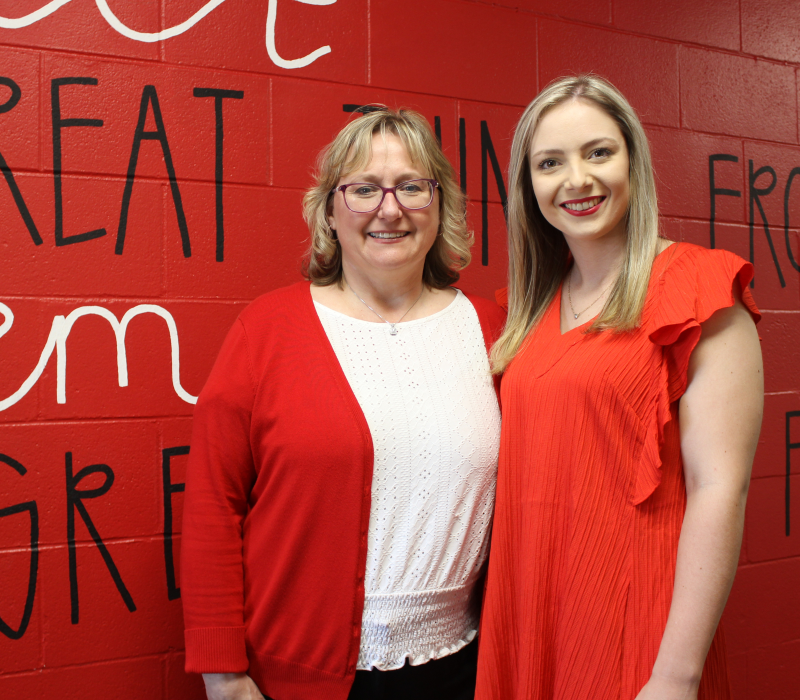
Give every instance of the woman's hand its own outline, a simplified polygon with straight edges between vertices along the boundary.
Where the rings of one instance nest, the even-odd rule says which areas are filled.
[[[252,679],[246,673],[208,673],[203,675],[208,700],[263,700],[264,697]]]
[[[698,692],[698,684],[691,682],[685,682],[667,678],[661,678],[653,676],[637,695],[635,700],[697,700]]]

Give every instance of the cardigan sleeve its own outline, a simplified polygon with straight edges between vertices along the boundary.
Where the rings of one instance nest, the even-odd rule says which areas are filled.
[[[486,349],[488,356],[492,347],[502,333],[506,321],[507,307],[503,307],[486,299],[469,294],[465,294],[476,311],[484,338]],[[498,374],[493,375],[493,381],[498,403],[502,408],[500,386],[502,377]]]
[[[248,663],[245,644],[242,529],[255,476],[250,440],[251,413],[254,401],[254,387],[246,332],[241,320],[237,320],[227,337],[194,410],[193,429],[186,479],[181,552],[181,591],[185,623],[186,671],[202,673],[247,671]]]

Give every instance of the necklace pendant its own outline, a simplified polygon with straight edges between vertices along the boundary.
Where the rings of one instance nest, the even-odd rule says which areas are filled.
[[[577,321],[578,317],[579,314],[574,314],[574,317]]]
[[[398,334],[398,330],[394,324],[389,324],[391,328],[390,333],[393,337],[394,336]]]

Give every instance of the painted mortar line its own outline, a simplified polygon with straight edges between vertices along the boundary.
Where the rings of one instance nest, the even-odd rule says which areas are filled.
[[[367,29],[366,56],[366,81],[367,85],[371,85],[372,81],[372,7],[371,0],[367,0],[367,15],[366,19]]]
[[[268,121],[269,125],[268,129],[269,149],[267,156],[268,160],[268,166],[267,179],[270,186],[274,185],[274,116],[275,112],[274,105],[273,86],[274,78],[269,77],[269,90]]]

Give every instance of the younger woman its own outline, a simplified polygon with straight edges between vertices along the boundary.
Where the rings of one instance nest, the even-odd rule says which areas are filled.
[[[719,700],[729,697],[725,652],[717,626],[736,570],[750,470],[760,427],[763,397],[761,356],[754,321],[760,317],[749,291],[753,267],[732,253],[659,239],[654,181],[646,136],[632,108],[614,87],[593,75],[560,79],[547,87],[527,108],[515,132],[510,175],[508,323],[493,351],[495,371],[505,371],[502,387],[503,420],[492,550],[482,621],[477,696],[480,700]]]

